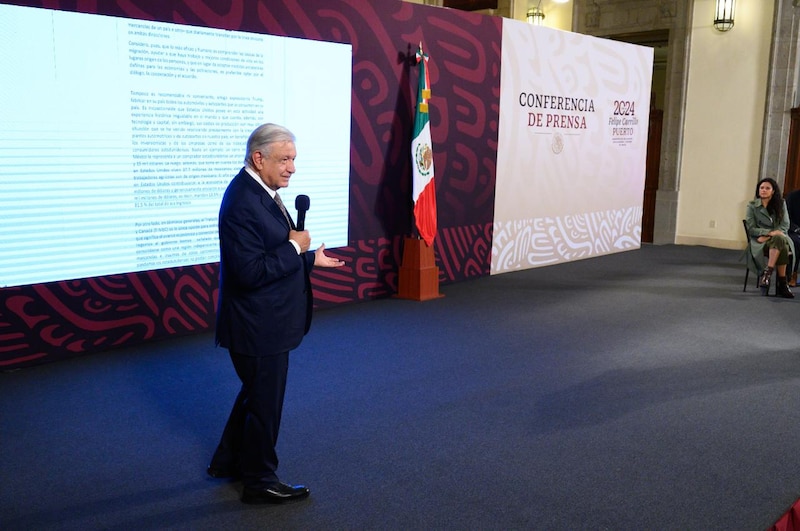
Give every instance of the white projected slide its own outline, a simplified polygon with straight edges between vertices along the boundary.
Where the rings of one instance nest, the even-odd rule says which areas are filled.
[[[507,20],[503,20],[501,92],[494,230],[492,249],[492,274],[565,262],[641,247],[641,227],[653,54],[653,49]]]
[[[297,172],[280,196],[292,208],[296,194],[307,194],[312,201],[305,223],[315,246],[340,247],[348,245],[349,158],[352,51],[349,45],[32,8],[0,5],[0,246],[0,287],[30,284],[214,262],[219,260],[217,222],[219,205],[226,186],[243,165],[247,136],[262,122],[285,124],[297,137]]]

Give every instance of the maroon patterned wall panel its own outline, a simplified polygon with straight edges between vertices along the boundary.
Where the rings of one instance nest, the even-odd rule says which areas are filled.
[[[334,270],[316,270],[312,277],[317,308],[391,296],[395,291],[403,239],[413,233],[410,194],[410,147],[417,77],[414,54],[420,41],[431,58],[429,65],[432,86],[431,119],[439,225],[435,247],[442,285],[489,274],[490,268],[499,103],[501,19],[454,10],[423,6],[395,0],[376,2],[365,0],[144,0],[3,2],[7,3],[347,43],[353,47],[349,246],[330,251],[346,260],[347,266]],[[0,289],[0,369],[16,368],[170,336],[197,332],[213,328],[218,264],[205,265]]]
[[[184,334],[205,330],[213,325],[214,307],[216,303],[218,264],[208,264],[197,266],[59,282],[3,289],[0,293],[2,302],[0,309],[0,369],[38,363],[176,334]]]

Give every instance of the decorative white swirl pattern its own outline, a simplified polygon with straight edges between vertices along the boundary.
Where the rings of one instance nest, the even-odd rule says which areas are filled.
[[[626,209],[550,218],[537,218],[507,222],[495,222],[492,247],[492,274],[544,266],[639,248],[641,244],[641,229],[642,207],[638,206]]]

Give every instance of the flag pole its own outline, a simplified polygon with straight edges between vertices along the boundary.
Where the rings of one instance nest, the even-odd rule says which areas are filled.
[[[407,237],[404,242],[402,263],[399,271],[397,297],[421,301],[444,297],[439,292],[439,269],[436,267],[433,242],[437,231],[437,218],[433,158],[429,116],[431,92],[428,67],[429,57],[424,51],[420,41],[416,57],[419,74],[413,136],[411,145],[413,218],[412,237]]]

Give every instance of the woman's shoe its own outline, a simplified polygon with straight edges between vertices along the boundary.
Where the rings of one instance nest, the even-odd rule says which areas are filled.
[[[788,285],[790,286],[788,287],[796,287],[797,285],[797,279],[798,273],[794,271],[791,275]]]
[[[769,288],[772,274],[774,270],[772,267],[767,267],[763,272],[759,280],[758,285],[762,292],[762,295],[768,295]]]
[[[776,290],[776,294],[780,297],[785,298],[795,298],[789,287],[787,283],[786,277],[778,277],[777,280]]]

